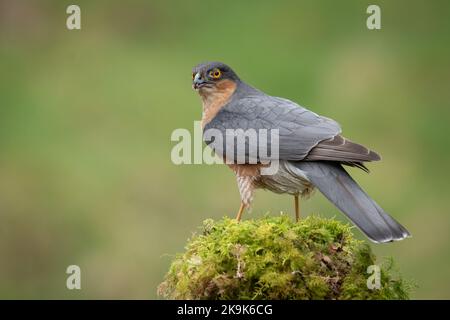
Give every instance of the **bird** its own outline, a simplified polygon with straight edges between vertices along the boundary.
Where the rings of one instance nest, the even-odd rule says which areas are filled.
[[[299,197],[307,198],[316,188],[372,241],[376,243],[383,243],[401,240],[411,236],[408,230],[382,209],[358,184],[342,166],[356,167],[369,172],[364,163],[381,160],[380,156],[375,152],[344,137],[340,125],[334,120],[317,114],[287,99],[268,95],[246,83],[227,65],[221,62],[206,62],[196,65],[192,70],[192,88],[199,94],[202,105],[201,124],[204,142],[226,161],[228,156],[234,160],[225,162],[233,171],[236,177],[241,200],[236,220],[240,221],[245,209],[250,207],[255,189],[263,189],[280,194],[293,195],[296,219],[300,220],[300,208]],[[258,154],[256,161],[238,162],[234,158],[237,149],[233,149],[232,157],[225,152],[228,142],[208,138],[205,133],[211,130],[222,133],[226,139],[228,130],[234,130],[234,136],[249,130],[278,130],[278,159],[272,159]],[[261,170],[274,160],[279,164],[276,173],[263,175]],[[246,160],[250,158],[249,152],[245,150]]]

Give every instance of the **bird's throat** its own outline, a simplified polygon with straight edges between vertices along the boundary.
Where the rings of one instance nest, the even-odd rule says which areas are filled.
[[[223,106],[225,106],[235,91],[237,86],[235,82],[231,80],[226,79],[221,81],[217,82],[215,86],[206,90],[200,90],[199,93],[201,97],[203,106],[202,121],[201,119],[202,128],[213,119]]]

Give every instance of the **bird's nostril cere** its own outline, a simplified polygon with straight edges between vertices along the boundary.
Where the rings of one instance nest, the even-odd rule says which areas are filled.
[[[201,87],[205,82],[205,80],[203,80],[201,74],[199,73],[197,73],[194,78],[193,81],[194,87],[197,88]]]

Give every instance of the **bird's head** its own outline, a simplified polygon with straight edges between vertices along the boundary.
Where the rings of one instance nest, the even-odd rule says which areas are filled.
[[[223,63],[219,62],[205,62],[207,63],[202,63],[194,67],[192,71],[192,85],[193,89],[197,91],[202,96],[210,94],[221,90],[226,87],[235,86],[239,80],[239,78],[236,74],[230,67]]]

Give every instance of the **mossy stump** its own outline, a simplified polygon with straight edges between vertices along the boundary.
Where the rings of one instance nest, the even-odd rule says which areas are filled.
[[[164,281],[158,288],[158,294],[169,299],[408,299],[409,286],[392,269],[392,260],[388,260],[380,266],[380,288],[368,289],[367,281],[371,274],[366,273],[368,267],[377,263],[368,243],[354,239],[350,225],[331,219],[309,216],[297,223],[292,221],[289,217],[282,215],[277,217],[266,217],[255,220],[244,220],[239,223],[233,219],[225,218],[219,221],[205,220],[202,233],[195,235],[188,241],[185,253],[177,255],[172,263]]]

